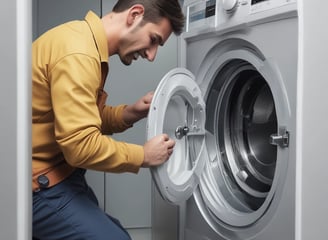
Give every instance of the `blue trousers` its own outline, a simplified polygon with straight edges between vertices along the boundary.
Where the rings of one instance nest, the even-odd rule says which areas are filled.
[[[131,240],[129,235],[119,222],[118,220],[110,216],[98,207],[98,202],[95,195],[91,189],[87,184],[84,175],[86,170],[77,169],[72,175],[60,183],[50,188],[33,193],[33,239],[46,240]]]

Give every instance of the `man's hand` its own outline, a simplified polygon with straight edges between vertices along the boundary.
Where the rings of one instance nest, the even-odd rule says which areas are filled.
[[[172,153],[174,148],[175,142],[174,140],[169,138],[170,137],[166,134],[161,134],[159,135],[154,137],[145,143],[144,148],[144,161],[142,165],[142,167],[147,167],[156,166],[161,164],[168,160]]]
[[[123,119],[125,123],[129,125],[133,125],[136,122],[147,116],[153,96],[153,92],[150,92],[148,93],[133,104],[126,107],[123,112]]]

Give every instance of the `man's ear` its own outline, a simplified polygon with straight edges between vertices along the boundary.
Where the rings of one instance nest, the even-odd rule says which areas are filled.
[[[144,6],[140,4],[136,4],[134,5],[128,10],[127,23],[128,25],[132,25],[134,22],[138,17],[142,17],[144,14]]]

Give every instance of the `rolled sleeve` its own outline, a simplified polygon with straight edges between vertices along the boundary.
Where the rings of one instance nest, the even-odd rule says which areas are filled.
[[[101,113],[102,123],[102,130],[104,134],[111,134],[121,132],[127,129],[132,127],[134,125],[129,125],[124,122],[123,117],[123,113],[122,115],[124,108],[128,105],[120,105],[116,106],[104,106]]]

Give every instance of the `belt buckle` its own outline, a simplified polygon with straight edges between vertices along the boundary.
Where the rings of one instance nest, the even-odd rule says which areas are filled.
[[[40,187],[40,189],[45,188],[47,188],[49,185],[49,180],[47,176],[42,174],[43,175],[39,175],[37,178],[37,181]]]

